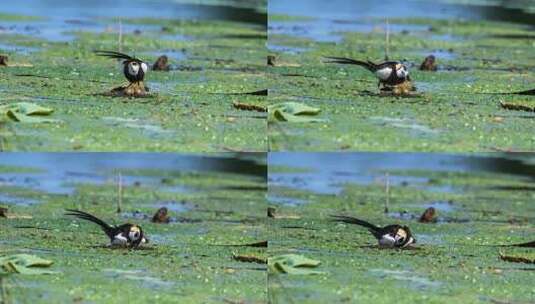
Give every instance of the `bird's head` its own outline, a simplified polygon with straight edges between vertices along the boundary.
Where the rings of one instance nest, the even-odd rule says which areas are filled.
[[[129,74],[136,76],[141,72],[146,73],[148,69],[148,67],[146,63],[138,60],[128,60],[123,63],[126,65],[127,65]]]
[[[148,242],[145,238],[143,231],[141,227],[136,225],[132,225],[129,230],[128,234],[128,238],[134,248],[138,246],[142,243],[144,243]]]
[[[395,238],[396,247],[405,247],[411,244],[416,243],[416,239],[413,237],[409,227],[405,226],[403,226],[398,229],[396,233]]]
[[[397,63],[395,67],[396,69],[396,73],[397,77],[403,79],[408,77],[409,73],[408,69],[406,65],[401,63]]]

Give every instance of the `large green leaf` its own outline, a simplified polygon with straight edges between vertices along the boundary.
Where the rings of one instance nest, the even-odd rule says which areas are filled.
[[[279,103],[269,106],[268,107],[269,116],[268,121],[282,121],[299,123],[302,122],[324,122],[327,120],[311,117],[312,116],[319,114],[321,110],[301,103],[293,102],[285,102],[283,103]]]
[[[0,106],[0,110],[1,120],[5,120],[7,118],[13,121],[27,123],[51,123],[60,122],[59,120],[42,117],[52,114],[54,110],[49,108],[43,107],[33,103],[25,102],[18,102],[20,103],[15,103],[3,105]]]
[[[288,254],[284,255],[281,255],[269,258],[268,261],[268,266],[271,272],[284,273],[292,275],[301,275],[322,274],[326,274],[326,272],[318,271],[311,269],[316,267],[320,265],[320,261],[311,259],[301,255],[293,254]]]
[[[53,274],[58,272],[43,269],[52,265],[54,261],[47,260],[33,255],[25,254],[18,254],[14,255],[0,257],[0,273],[16,273],[33,275],[34,274]]]

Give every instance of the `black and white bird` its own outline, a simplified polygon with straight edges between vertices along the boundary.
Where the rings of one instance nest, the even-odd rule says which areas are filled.
[[[398,85],[406,81],[410,81],[409,72],[407,66],[400,62],[396,61],[387,61],[377,64],[370,61],[364,61],[356,60],[348,58],[336,57],[324,57],[332,61],[328,61],[325,63],[330,63],[349,64],[361,66],[365,68],[374,74],[379,81],[378,86],[382,85],[394,86]]]
[[[416,243],[416,239],[413,237],[409,227],[405,226],[401,226],[396,224],[383,227],[379,227],[363,220],[354,217],[337,215],[332,215],[335,221],[340,222],[358,225],[367,228],[378,241],[379,246],[389,248],[403,248],[411,244]]]
[[[108,224],[102,220],[88,213],[78,210],[70,209],[66,209],[66,215],[72,216],[92,222],[100,226],[102,229],[110,239],[111,246],[132,247],[137,247],[143,243],[147,243],[148,241],[145,237],[142,229],[140,226],[128,223],[123,224],[118,226],[113,226]]]
[[[125,60],[123,62],[123,73],[130,83],[142,82],[148,69],[148,65],[140,59],[130,56],[126,54],[112,51],[100,51],[98,50],[94,52],[99,56],[102,56],[112,58]]]

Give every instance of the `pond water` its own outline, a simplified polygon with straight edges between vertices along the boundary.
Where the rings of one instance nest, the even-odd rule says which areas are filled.
[[[72,32],[79,31],[101,32],[108,31],[119,32],[119,28],[123,33],[142,32],[151,31],[155,32],[161,28],[156,26],[138,24],[134,25],[124,24],[119,25],[119,21],[129,18],[161,18],[177,20],[191,19],[200,20],[220,20],[249,23],[264,27],[267,21],[266,14],[254,8],[249,8],[220,5],[207,5],[180,3],[170,0],[159,0],[155,1],[133,0],[106,1],[102,0],[90,1],[44,0],[23,0],[14,2],[0,8],[0,13],[42,17],[45,20],[35,21],[18,21],[0,22],[0,33],[29,35],[53,42],[68,42],[76,39]],[[185,37],[178,35],[166,35],[163,39],[178,40],[185,40]]]
[[[535,166],[533,162],[533,155],[523,154],[512,156],[496,154],[477,155],[473,156],[441,154],[407,153],[402,154],[396,153],[275,153],[268,156],[269,165],[305,169],[305,172],[269,172],[269,185],[274,186],[282,186],[324,194],[340,194],[345,183],[353,183],[363,185],[375,183],[385,184],[385,172],[389,171],[412,170],[453,172],[489,172],[516,175],[529,179],[535,180]],[[389,181],[392,186],[404,185],[436,192],[453,192],[458,190],[452,187],[429,184],[430,178],[398,175],[389,174]]]
[[[271,0],[268,9],[269,14],[277,14],[312,18],[295,21],[282,21],[270,20],[268,29],[270,34],[290,35],[322,42],[332,42],[337,43],[342,40],[342,34],[346,32],[369,32],[385,30],[385,19],[393,19],[414,17],[419,18],[489,20],[512,22],[535,26],[535,18],[526,5],[520,1],[502,1],[500,5],[490,1],[477,1],[480,5],[461,3],[448,3],[437,1],[404,1],[388,0],[384,1],[362,0],[357,1],[337,0],[330,1],[312,0],[299,0],[293,1]],[[389,29],[391,33],[422,33],[428,30],[428,26],[420,24],[396,24],[395,20],[390,22]]]
[[[238,156],[198,155],[188,155],[145,153],[72,153],[1,153],[0,158],[0,165],[37,169],[37,172],[28,172],[14,173],[6,172],[0,173],[0,185],[23,187],[55,194],[71,194],[75,189],[76,184],[85,183],[94,184],[117,183],[117,172],[124,170],[161,170],[161,176],[145,176],[122,174],[122,181],[124,185],[143,184],[160,185],[165,172],[191,171],[202,172],[222,172],[247,175],[256,178],[266,178],[266,166],[262,164],[264,155],[258,154],[243,158]],[[189,192],[194,190],[178,185],[169,186],[165,185],[160,188],[170,192]],[[14,199],[4,201],[16,203]]]
[[[66,0],[22,0],[12,2],[8,5],[3,6],[0,10],[4,13],[17,14],[32,16],[40,16],[54,19],[73,20],[80,19],[84,20],[96,18],[108,17],[137,18],[144,17],[161,18],[184,19],[212,19],[245,22],[259,24],[265,24],[266,20],[266,14],[253,8],[238,7],[223,5],[204,5],[192,3],[179,3],[179,1],[167,0],[116,0],[112,1],[106,0],[80,0],[76,1]]]
[[[351,20],[371,18],[395,18],[418,17],[449,19],[447,18],[482,19],[516,22],[535,25],[535,19],[530,12],[530,8],[526,1],[517,0],[505,1],[472,1],[478,4],[467,4],[468,1],[444,1],[386,0],[382,1],[368,0],[349,1],[345,0],[333,0],[329,1],[315,0],[296,0],[292,1],[280,0],[270,0],[268,10],[270,14],[278,14],[324,18],[346,19]],[[532,4],[531,12],[535,11]]]

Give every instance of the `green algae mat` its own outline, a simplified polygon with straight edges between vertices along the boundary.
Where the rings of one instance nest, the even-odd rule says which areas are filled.
[[[532,172],[530,177],[503,173],[413,169],[395,167],[368,172],[355,170],[343,156],[333,154],[331,159],[316,155],[314,165],[277,166],[269,169],[269,205],[272,209],[269,221],[269,256],[297,256],[315,267],[301,267],[297,273],[269,270],[269,300],[273,303],[530,303],[535,301],[533,248],[501,246],[533,241],[535,211]],[[377,248],[377,241],[365,228],[332,221],[331,215],[352,215],[382,226],[396,223],[409,226],[417,242],[412,246],[403,250]],[[435,221],[430,223],[419,223],[420,215],[430,206],[436,210]],[[384,210],[386,198],[384,175],[387,171],[390,175],[388,213]],[[431,158],[424,154],[418,157],[421,163],[429,164]],[[345,163],[345,169],[332,169],[333,163]],[[367,160],[372,162],[385,156],[374,154]],[[330,187],[312,186],[321,183]]]
[[[265,89],[265,26],[228,20],[145,18],[121,18],[103,17],[87,20],[66,20],[62,32],[51,35],[39,30],[40,26],[55,29],[56,19],[51,18],[0,14],[0,22],[4,29],[1,34],[0,54],[8,56],[5,66],[0,66],[0,106],[25,102],[46,108],[52,111],[40,121],[16,121],[5,116],[0,117],[1,149],[5,151],[178,151],[199,152],[222,151],[265,151],[267,143],[267,126],[265,113],[245,111],[234,107],[234,103],[266,105],[265,96],[245,94]],[[126,84],[119,61],[95,56],[94,50],[119,50],[142,59],[151,66],[160,55],[167,55],[171,71],[148,71],[144,83],[150,89],[148,98],[107,97],[113,88]]]
[[[269,14],[270,94],[270,103],[297,102],[321,111],[316,117],[321,121],[292,123],[269,121],[269,147],[271,151],[486,151],[535,151],[533,96],[508,93],[533,89],[535,54],[533,30],[529,26],[503,22],[412,18],[390,18],[389,23],[389,58],[393,60],[405,60],[417,91],[407,97],[380,96],[374,75],[361,67],[325,63],[325,56],[334,56],[381,62],[385,55],[385,20],[371,17],[356,20],[340,17],[330,20],[323,18]],[[436,56],[438,70],[434,72],[418,70],[427,55]]]
[[[3,292],[0,296],[4,303],[178,303],[239,303],[266,303],[266,264],[241,261],[233,257],[246,255],[265,256],[266,248],[255,244],[268,240],[265,222],[265,177],[212,171],[111,168],[109,172],[100,171],[96,176],[73,169],[61,183],[55,184],[58,175],[30,167],[1,167],[0,172],[3,185],[0,197],[0,282]],[[109,240],[97,225],[63,215],[66,208],[80,209],[98,216],[110,224],[135,223],[141,226],[150,242],[137,249],[108,248]],[[152,216],[160,206],[169,209],[170,224],[151,223]],[[121,193],[122,211],[117,214],[116,209],[119,194],[117,177],[120,171],[123,183]],[[49,183],[39,177],[50,173]],[[18,271],[14,271],[6,265],[16,265]]]

